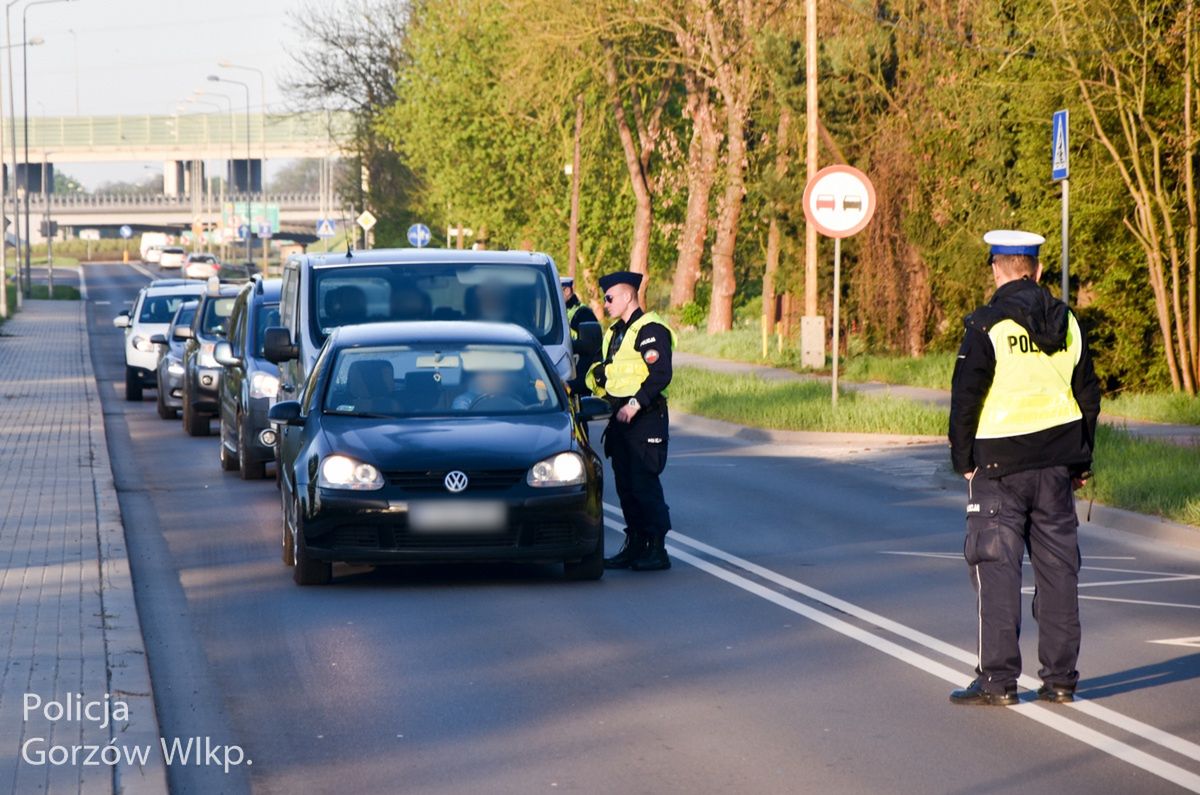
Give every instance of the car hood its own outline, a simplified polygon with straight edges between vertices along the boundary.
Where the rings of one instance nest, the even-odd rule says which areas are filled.
[[[321,424],[326,448],[330,453],[340,453],[371,463],[384,470],[463,468],[482,469],[508,469],[525,468],[547,456],[573,448],[571,418],[565,413],[555,413],[504,417],[441,417],[389,420],[323,415]]]

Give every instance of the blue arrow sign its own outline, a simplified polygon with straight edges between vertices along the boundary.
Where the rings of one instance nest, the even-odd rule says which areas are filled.
[[[132,235],[133,230],[130,226],[126,224],[121,226],[119,230],[120,236],[125,239],[129,239]]]
[[[259,238],[268,239],[272,237],[273,230],[270,223],[263,222],[258,224],[257,235]]]
[[[247,238],[250,232],[250,228],[248,224],[243,223],[238,226],[238,237],[243,239]]]
[[[336,236],[336,226],[335,222],[327,218],[322,218],[317,221],[316,226],[316,236],[319,238],[330,238]]]
[[[1052,122],[1052,178],[1057,181],[1069,178],[1069,142],[1068,129],[1069,113],[1066,109],[1054,112]]]
[[[412,246],[419,248],[423,248],[429,244],[432,236],[430,230],[426,225],[418,223],[409,227],[407,231],[407,239]]]

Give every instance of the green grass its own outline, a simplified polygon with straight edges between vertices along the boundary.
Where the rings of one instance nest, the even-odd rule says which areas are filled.
[[[722,359],[749,362],[799,370],[799,351],[793,346],[779,350],[776,336],[770,339],[767,358],[762,357],[761,326],[756,322],[751,324],[741,323],[727,333],[710,335],[703,329],[685,329],[679,332],[679,349],[686,352]]]
[[[1197,485],[1200,471],[1200,447],[1186,447],[1153,440],[1136,438],[1122,430],[1101,426],[1097,430],[1096,452],[1094,469],[1096,476],[1079,494],[1086,499],[1094,495],[1096,500],[1108,505],[1161,516],[1200,527],[1200,489]]]
[[[886,383],[949,390],[955,360],[955,354],[929,354],[923,357],[903,357],[872,355],[862,355],[846,358],[841,365],[841,374],[847,381],[876,381]]]
[[[1200,425],[1200,397],[1190,396],[1183,393],[1122,393],[1103,400],[1102,409],[1106,414],[1134,419],[1173,424]]]
[[[683,411],[745,425],[782,430],[855,432],[918,435],[945,435],[947,426],[946,411],[905,400],[888,397],[865,397],[852,392],[841,392],[837,410],[831,408],[829,387],[821,383],[795,382],[769,382],[757,378],[710,372],[696,368],[678,367],[671,388],[671,404]]]

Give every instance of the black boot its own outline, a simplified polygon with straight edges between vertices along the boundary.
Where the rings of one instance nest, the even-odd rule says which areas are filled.
[[[1010,706],[1018,703],[1018,696],[1015,688],[999,693],[985,690],[980,679],[976,679],[966,689],[953,691],[950,695],[950,701],[955,704],[964,705],[1003,706]]]
[[[671,562],[665,547],[665,535],[659,535],[650,539],[644,554],[633,561],[631,568],[635,571],[649,571],[666,570],[671,567]]]
[[[604,560],[604,569],[625,569],[630,568],[634,561],[643,556],[647,547],[647,540],[644,535],[629,528],[625,528],[625,540],[621,549],[614,555]]]

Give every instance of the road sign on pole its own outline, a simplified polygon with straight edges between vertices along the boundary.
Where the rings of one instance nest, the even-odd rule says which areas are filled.
[[[319,238],[330,238],[336,236],[336,226],[335,222],[327,218],[322,218],[317,221],[316,226],[316,236]]]
[[[848,165],[835,165],[819,170],[806,186],[803,197],[803,206],[807,220],[820,235],[834,238],[832,381],[831,402],[836,409],[838,398],[840,327],[840,283],[841,239],[857,233],[867,226],[875,211],[877,202],[874,186],[864,173]]]
[[[407,239],[412,246],[419,248],[424,248],[431,242],[431,230],[424,224],[418,223],[409,227],[407,231]]]
[[[273,231],[270,223],[264,222],[258,223],[257,236],[262,239],[268,239],[272,237]]]
[[[377,220],[374,215],[367,210],[365,210],[356,218],[356,222],[365,232],[369,232],[377,222]]]
[[[120,236],[125,239],[131,238],[133,231],[130,225],[126,224],[121,226],[119,230]]]
[[[1069,126],[1069,111],[1064,109],[1054,112],[1052,119],[1052,179],[1061,182],[1062,189],[1061,236],[1061,298],[1065,303],[1069,303]]]

